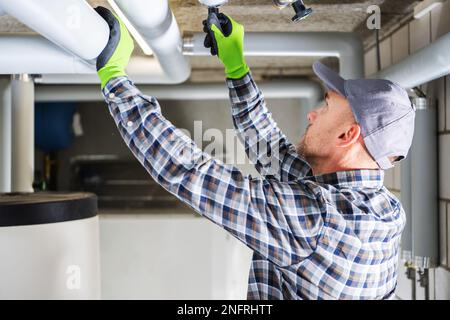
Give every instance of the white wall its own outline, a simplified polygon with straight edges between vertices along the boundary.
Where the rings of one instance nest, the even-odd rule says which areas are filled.
[[[103,213],[100,217],[100,237],[102,288],[102,299],[246,299],[247,283],[252,251],[219,227],[205,219],[188,212],[175,214],[164,212],[149,211],[137,213],[128,212],[114,213]]]

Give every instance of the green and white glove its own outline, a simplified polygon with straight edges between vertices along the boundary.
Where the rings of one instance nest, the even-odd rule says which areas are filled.
[[[110,34],[108,43],[97,59],[97,70],[101,83],[102,90],[111,79],[126,75],[125,69],[128,64],[134,48],[134,42],[125,25],[120,19],[107,8],[99,6],[95,8],[97,12],[107,23],[110,29]]]
[[[203,22],[204,26],[204,30],[207,34],[205,41],[205,47],[210,48],[212,55],[217,55],[224,65],[226,76],[231,79],[239,79],[245,76],[250,71],[244,57],[244,27],[223,13],[219,13],[218,15],[211,15]]]

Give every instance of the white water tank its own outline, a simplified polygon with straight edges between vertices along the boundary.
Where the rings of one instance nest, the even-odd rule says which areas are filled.
[[[97,211],[97,197],[91,194],[81,193],[70,194],[38,193],[36,194],[12,194],[0,195],[0,299],[100,299],[99,230]]]

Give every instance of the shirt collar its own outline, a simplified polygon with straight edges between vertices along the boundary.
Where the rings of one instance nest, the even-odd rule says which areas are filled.
[[[342,171],[315,176],[310,177],[311,180],[319,183],[332,185],[340,187],[353,187],[376,188],[380,188],[383,186],[384,176],[384,171],[377,169],[372,170],[367,169],[363,170]]]

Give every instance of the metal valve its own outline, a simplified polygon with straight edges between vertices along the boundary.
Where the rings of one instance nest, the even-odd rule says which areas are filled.
[[[306,18],[310,15],[312,14],[313,10],[310,8],[306,8],[306,7],[303,2],[303,0],[299,0],[292,3],[292,7],[293,7],[296,14],[295,15],[292,19],[293,22],[298,22]]]
[[[314,12],[311,8],[307,8],[302,0],[273,0],[274,5],[279,8],[282,9],[290,5],[292,6],[295,12],[295,14],[293,18],[292,19],[293,22],[298,22],[306,18]]]

